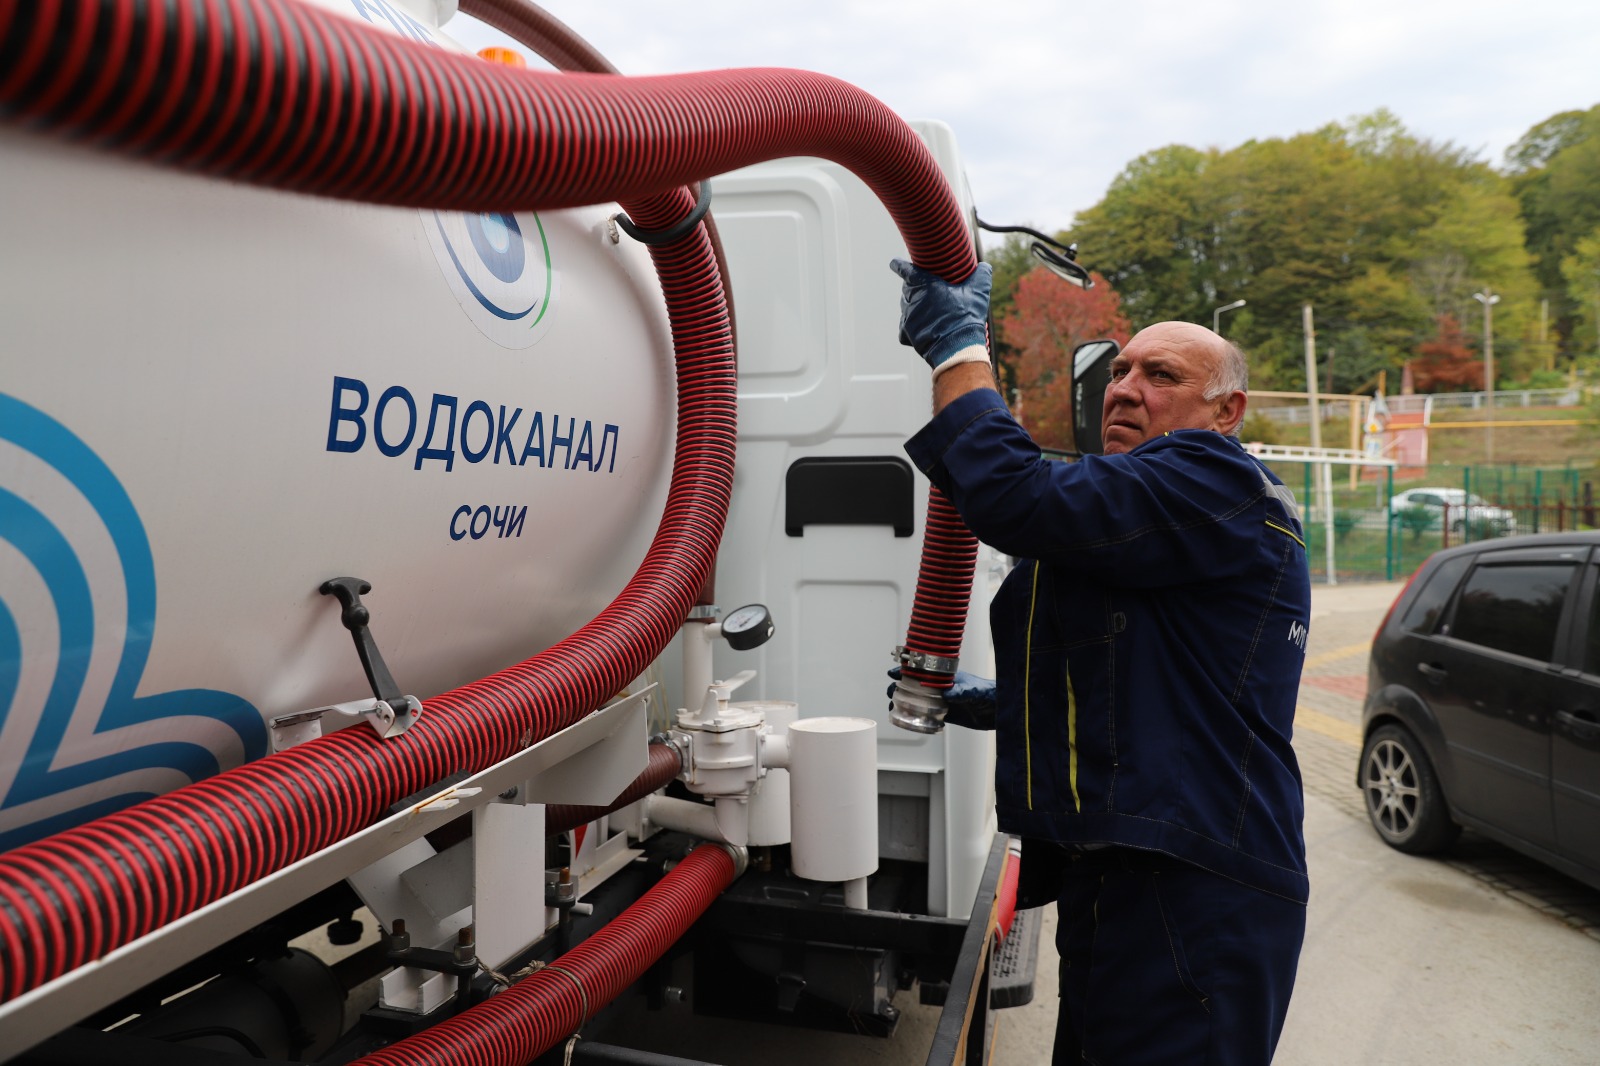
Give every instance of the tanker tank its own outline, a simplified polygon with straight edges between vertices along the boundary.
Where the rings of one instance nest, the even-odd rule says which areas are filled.
[[[643,246],[611,238],[612,204],[549,212],[467,214],[349,204],[211,180],[0,129],[0,183],[12,208],[0,214],[0,317],[6,336],[0,417],[0,850],[265,754],[271,720],[371,695],[335,602],[317,591],[323,580],[348,573],[370,582],[371,631],[398,684],[421,697],[448,690],[546,649],[596,615],[636,571],[662,513],[673,454],[672,348],[659,286]]]

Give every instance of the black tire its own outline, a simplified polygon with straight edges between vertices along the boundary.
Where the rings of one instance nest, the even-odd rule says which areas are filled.
[[[1459,826],[1453,822],[1436,775],[1422,747],[1413,734],[1401,726],[1390,724],[1378,728],[1368,738],[1361,756],[1361,783],[1368,817],[1380,837],[1392,847],[1409,854],[1425,854],[1439,851],[1452,844],[1461,831]]]

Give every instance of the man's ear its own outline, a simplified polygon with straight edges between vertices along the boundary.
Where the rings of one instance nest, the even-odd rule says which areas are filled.
[[[1219,432],[1228,436],[1236,435],[1244,417],[1248,402],[1246,393],[1235,390],[1218,403],[1213,427]]]

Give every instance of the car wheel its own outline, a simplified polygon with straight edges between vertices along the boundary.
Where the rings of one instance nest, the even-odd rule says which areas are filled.
[[[1387,844],[1405,853],[1422,854],[1437,851],[1452,843],[1461,830],[1451,819],[1433,768],[1415,736],[1399,725],[1385,725],[1372,732],[1361,755],[1361,779],[1367,813],[1376,831]]]

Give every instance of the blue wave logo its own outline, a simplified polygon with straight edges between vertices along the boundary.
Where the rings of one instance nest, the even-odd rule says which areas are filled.
[[[155,631],[157,602],[153,556],[142,522],[129,496],[106,464],[64,425],[15,398],[0,393],[0,849],[11,848],[203,778],[267,752],[267,733],[259,713],[248,701],[227,693],[197,688],[136,697]]]
[[[556,287],[548,240],[538,214],[505,212],[455,213],[433,211],[422,214],[429,240],[446,278],[467,316],[489,337],[506,347],[523,348],[535,342],[547,326]]]

